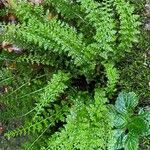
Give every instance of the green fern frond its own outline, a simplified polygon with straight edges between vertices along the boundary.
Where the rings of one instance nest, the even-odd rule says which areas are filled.
[[[112,52],[116,49],[114,48],[115,44],[116,36],[115,23],[114,16],[112,6],[114,1],[110,0],[105,1],[101,4],[92,0],[79,0],[81,3],[81,8],[83,8],[87,14],[87,16],[86,16],[94,27],[95,27],[96,31],[94,38],[96,42],[91,44],[90,46],[94,48],[95,48],[94,54],[102,57],[106,59],[108,58],[108,53],[110,52],[114,53]]]
[[[53,110],[50,109],[46,112],[40,116],[36,117],[36,120],[33,121],[33,119],[31,122],[27,122],[23,127],[19,128],[16,129],[9,132],[5,133],[5,137],[10,138],[18,136],[27,135],[38,133],[42,132],[42,130],[48,127],[52,127],[53,126],[60,121],[64,122],[65,118],[65,117],[68,113],[69,112],[69,108],[67,104],[65,103],[66,104],[59,105],[55,105]]]
[[[106,90],[108,93],[112,93],[116,90],[115,87],[118,81],[119,77],[119,73],[117,69],[115,68],[113,64],[109,63],[105,64],[104,65],[105,69],[107,78],[108,79],[107,84]]]
[[[60,58],[56,55],[54,53],[46,54],[44,53],[43,55],[41,52],[41,54],[35,51],[35,52],[27,54],[21,55],[20,56],[16,58],[16,62],[21,62],[34,64],[38,64],[38,65],[40,64],[52,66],[56,66],[54,67],[60,66],[60,64],[62,61],[62,57]]]
[[[75,149],[79,149],[83,150],[88,149],[98,149],[102,150],[103,149],[107,149],[107,145],[111,137],[111,128],[110,121],[108,115],[108,111],[105,105],[104,105],[107,100],[105,97],[105,93],[99,89],[98,88],[95,92],[95,102],[90,103],[88,106],[84,106],[86,105],[81,102],[85,100],[80,100],[84,97],[80,97],[73,108],[71,109],[70,113],[71,114],[67,116],[67,123],[61,131],[61,132],[56,133],[52,136],[48,142],[48,146],[47,149],[50,150],[55,150],[66,149],[70,150]],[[98,127],[101,126],[101,128]]]
[[[119,40],[120,42],[118,46],[118,52],[121,56],[123,54],[122,49],[124,49],[124,51],[130,51],[131,46],[132,48],[132,43],[135,42],[137,42],[138,39],[137,38],[139,33],[139,29],[140,22],[138,20],[139,16],[134,14],[134,7],[129,4],[129,2],[127,2],[124,0],[114,0],[114,5],[116,8],[117,12],[119,15],[120,27],[119,36]]]
[[[62,14],[62,16],[66,17],[64,18],[72,19],[79,18],[79,17],[81,14],[80,8],[78,4],[76,2],[70,1],[71,2],[64,0],[56,0],[58,1],[52,0],[46,0],[43,2],[49,5],[52,5],[57,11],[57,12]]]
[[[61,94],[65,91],[64,90],[68,88],[67,84],[66,84],[70,78],[70,75],[61,71],[58,71],[58,73],[53,75],[53,76],[51,80],[47,85],[45,88],[45,90],[41,96],[35,108],[36,114],[33,120],[45,109],[43,108],[47,106],[51,103],[55,102],[59,96]]]

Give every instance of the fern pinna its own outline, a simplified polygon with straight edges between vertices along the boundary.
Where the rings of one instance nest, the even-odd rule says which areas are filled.
[[[100,2],[92,0],[80,0],[74,1],[60,0],[26,1],[10,0],[7,4],[5,9],[17,18],[17,23],[7,22],[1,24],[2,31],[2,41],[9,44],[3,47],[1,54],[2,58],[1,65],[5,59],[10,59],[16,63],[20,67],[24,68],[29,66],[31,74],[25,77],[31,81],[30,84],[36,86],[40,86],[33,91],[30,88],[29,95],[41,89],[37,97],[29,100],[32,104],[33,109],[27,111],[25,115],[25,125],[9,132],[5,133],[6,137],[10,138],[18,135],[39,133],[38,141],[42,135],[49,136],[49,140],[45,140],[49,147],[42,147],[41,149],[89,149],[107,149],[111,138],[112,132],[111,119],[108,114],[107,102],[109,102],[107,97],[111,97],[116,90],[116,86],[119,79],[119,72],[115,66],[124,55],[131,50],[133,42],[137,42],[137,38],[139,33],[138,29],[140,24],[138,21],[138,16],[134,14],[134,9],[129,3],[124,0],[104,0]],[[10,52],[10,46],[16,46],[22,50],[21,54]],[[35,74],[44,76],[39,79],[33,79]],[[74,84],[77,80],[81,80],[79,87]],[[33,148],[37,140],[36,140],[29,146]],[[83,90],[81,87],[84,81]],[[11,90],[18,95],[15,90]]]

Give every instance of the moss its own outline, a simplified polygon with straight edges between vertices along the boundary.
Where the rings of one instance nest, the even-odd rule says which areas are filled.
[[[119,85],[124,89],[128,91],[133,91],[137,93],[141,98],[141,104],[142,106],[149,105],[150,103],[150,84],[149,86],[150,78],[150,74],[149,76],[150,68],[150,55],[147,53],[150,53],[150,42],[149,44],[150,36],[150,32],[146,31],[144,28],[144,23],[146,19],[145,16],[145,8],[144,6],[146,2],[145,0],[130,0],[136,7],[135,11],[139,13],[141,22],[142,22],[141,27],[141,33],[139,37],[139,43],[133,47],[132,52],[127,54],[126,56],[121,62],[118,66],[118,67],[120,70],[120,81]]]
[[[144,25],[145,27],[145,23],[148,18],[145,17],[145,10],[144,6],[146,2],[146,0],[130,0],[135,6],[136,4],[136,9],[135,11],[139,13],[141,22],[142,22],[141,29],[141,34],[139,38],[139,43],[133,47],[133,48],[132,52],[126,55],[126,56],[121,62],[118,66],[118,67],[120,70],[120,80],[119,84],[121,89],[125,89],[127,91],[133,91],[138,94],[140,98],[140,102],[139,106],[141,107],[150,106],[150,54],[147,53],[150,53],[150,32],[145,30]],[[149,150],[150,148],[150,137],[146,137],[140,140],[140,149],[143,150]]]
[[[121,63],[119,67],[121,71],[120,76],[120,86],[128,91],[133,91],[137,93],[141,98],[144,98],[143,103],[145,103],[149,104],[150,96],[150,88],[149,84],[150,80],[150,74],[149,76],[150,69],[149,67],[144,65],[144,52],[140,51],[135,51],[132,53],[128,54],[124,60]]]

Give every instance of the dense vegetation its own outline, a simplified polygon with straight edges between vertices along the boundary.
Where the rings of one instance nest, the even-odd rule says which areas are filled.
[[[145,51],[150,45],[145,41],[148,36],[147,32],[143,31],[143,16],[140,15],[144,1],[137,3],[131,0],[45,0],[31,0],[27,1],[11,0],[0,2],[0,32],[1,36],[0,40],[1,44],[0,59],[0,109],[1,113],[0,120],[0,131],[2,142],[5,139],[11,140],[19,137],[24,139],[21,145],[18,149],[49,150],[116,150],[123,149],[128,150],[149,149],[150,136],[150,109],[149,104],[150,94],[149,55]],[[143,65],[143,53],[146,58],[146,66]]]

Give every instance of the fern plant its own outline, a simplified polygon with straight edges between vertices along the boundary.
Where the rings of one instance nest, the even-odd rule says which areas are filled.
[[[26,2],[19,3],[19,7],[12,6],[14,9],[17,15],[21,20],[27,22],[20,25],[9,25],[6,33],[4,37],[7,41],[13,42],[12,38],[16,41],[20,39],[25,42],[26,40],[29,44],[33,44],[45,49],[46,50],[50,49],[51,51],[56,52],[60,54],[64,53],[68,53],[68,56],[71,56],[77,66],[81,66],[84,67],[83,73],[86,69],[86,73],[95,68],[96,64],[95,60],[96,60],[95,56],[102,55],[98,59],[103,58],[107,59],[107,53],[114,53],[114,56],[108,59],[114,58],[118,55],[120,57],[124,51],[130,48],[119,46],[124,44],[125,45],[131,47],[130,43],[136,41],[135,38],[138,33],[137,28],[139,24],[136,20],[138,20],[136,16],[132,15],[133,11],[132,6],[130,12],[130,16],[125,12],[120,12],[118,9],[118,15],[125,14],[129,16],[122,17],[121,21],[128,17],[128,20],[133,21],[132,25],[128,25],[128,22],[122,25],[126,33],[127,31],[130,33],[125,34],[120,30],[121,35],[115,35],[116,31],[117,33],[114,21],[109,16],[113,16],[114,10],[108,11],[110,7],[114,5],[119,9],[119,6],[125,7],[123,10],[128,7],[130,9],[127,3],[123,1],[119,3],[120,2],[110,1],[108,5],[108,2],[102,5],[102,10],[100,11],[102,14],[97,13],[97,7],[99,10],[99,3],[95,3],[94,1],[90,1],[90,4],[86,8],[87,1],[82,1],[80,7],[86,7],[82,9],[87,13],[87,17],[91,23],[95,24],[95,27],[97,30],[93,38],[98,42],[91,43],[87,45],[86,41],[84,40],[84,36],[82,33],[78,34],[75,28],[70,26],[64,22],[54,18],[50,20],[48,18],[48,12],[45,16],[42,7],[35,6],[35,8],[32,8],[33,6],[26,4]],[[117,39],[116,36],[117,36],[122,38],[118,47],[115,43]],[[119,52],[119,47],[121,47],[121,54],[118,54],[115,56],[115,51]],[[123,38],[128,40],[128,44],[124,42]],[[36,12],[42,15],[37,17]],[[85,11],[86,9],[91,10],[92,12]],[[124,37],[129,34],[133,34],[131,36]],[[34,15],[32,15],[32,10],[34,10]],[[104,18],[102,18],[108,16],[108,20]],[[102,26],[107,28],[102,30]],[[107,33],[111,36],[108,38]],[[109,25],[108,27],[102,24]],[[130,26],[130,30],[127,29]],[[99,43],[99,39],[102,41]],[[110,24],[112,27],[110,28]],[[92,7],[94,8],[87,8]],[[83,2],[83,6],[82,5]]]
[[[71,109],[66,121],[67,123],[62,130],[51,137],[48,142],[48,146],[44,148],[46,149],[53,150],[58,149],[56,150],[62,149],[66,149],[70,150],[75,149],[82,149],[80,150],[89,149],[107,149],[108,144],[111,138],[111,124],[109,116],[108,110],[105,104],[107,102],[107,98],[105,96],[105,92],[100,89],[96,89],[95,91],[94,100],[92,100],[89,96],[88,98],[86,93],[78,93],[77,97],[75,99],[73,96],[73,101],[75,102],[74,106]]]
[[[41,136],[45,137],[49,136],[49,140],[47,140],[43,148],[40,144],[38,149],[42,148],[53,149],[108,149],[112,138],[112,128],[111,119],[107,105],[111,97],[115,94],[119,77],[119,71],[116,65],[125,54],[130,51],[134,42],[137,42],[137,38],[139,33],[138,29],[140,24],[138,20],[138,16],[134,14],[134,10],[132,6],[124,0],[105,0],[101,1],[87,0],[68,1],[64,0],[59,1],[49,0],[33,2],[24,1],[10,0],[7,5],[8,9],[17,19],[17,23],[7,22],[1,23],[2,35],[2,42],[3,40],[1,55],[2,59],[0,63],[2,69],[9,70],[12,68],[3,65],[6,59],[20,67],[14,67],[14,71],[24,70],[25,78],[25,83],[21,80],[22,74],[17,72],[15,77],[19,78],[18,83],[12,83],[13,90],[8,92],[8,96],[4,94],[2,101],[7,97],[9,102],[11,98],[10,95],[16,94],[18,105],[21,106],[21,98],[27,99],[29,96],[29,101],[27,106],[30,105],[31,109],[26,108],[26,113],[21,117],[25,117],[23,126],[6,133],[5,136],[9,138],[14,137],[19,135],[38,134],[37,140],[33,137],[34,141],[29,148],[34,148],[35,143],[40,140]],[[20,54],[11,51],[15,46],[21,50]],[[29,73],[25,71],[27,66]],[[74,82],[79,84],[78,88]],[[15,90],[16,85],[18,88]],[[31,96],[33,93],[33,99]]]

